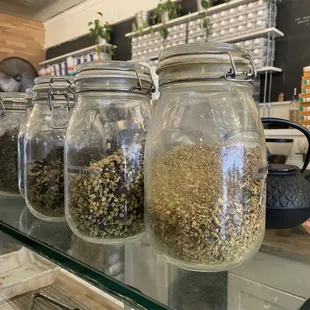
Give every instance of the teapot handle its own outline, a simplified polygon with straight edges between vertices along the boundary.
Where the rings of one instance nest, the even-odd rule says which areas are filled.
[[[302,132],[306,137],[308,141],[308,149],[304,163],[301,173],[303,173],[307,167],[310,161],[310,131],[301,125],[294,122],[290,121],[286,119],[277,118],[271,117],[265,117],[261,118],[263,124],[271,123],[276,124],[278,124],[287,125],[296,129]]]

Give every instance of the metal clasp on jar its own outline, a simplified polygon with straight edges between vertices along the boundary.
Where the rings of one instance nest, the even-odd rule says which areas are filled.
[[[151,81],[151,87],[149,88],[144,88],[140,77],[139,74],[139,72],[134,68],[130,68],[132,69],[128,69],[128,71],[132,71],[131,70],[135,72],[137,77],[138,82],[136,87],[132,87],[131,90],[133,92],[137,90],[140,91],[146,91],[148,93],[152,93],[156,91],[155,86],[155,84],[150,70],[148,67],[149,72],[149,74]]]
[[[63,129],[67,128],[67,126],[69,119],[69,113],[70,109],[74,107],[75,97],[75,95],[71,88],[72,83],[68,78],[64,77],[53,77],[48,83],[51,88],[48,92],[47,98],[47,102],[49,107],[52,112],[52,116],[51,127],[54,129]],[[55,95],[58,96],[64,96],[67,102],[65,114],[65,122],[62,124],[56,124],[57,117],[55,117],[55,109],[63,108],[62,107],[62,105],[54,105],[53,100],[55,99]],[[64,81],[68,83],[68,87],[63,91],[53,89],[53,83],[56,82],[61,82]],[[73,103],[71,107],[70,103],[70,99],[69,94],[73,94]]]
[[[251,67],[249,72],[244,72],[238,71],[235,63],[233,59],[232,55],[230,51],[228,51],[227,54],[228,54],[232,67],[229,72],[225,73],[224,78],[229,81],[244,82],[249,82],[253,80],[257,75],[257,72],[254,65],[252,57],[249,53],[243,53],[242,56],[248,59],[250,62]],[[245,79],[238,79],[235,77],[241,76],[243,75],[249,78]],[[225,54],[227,52],[219,52]]]
[[[4,106],[2,97],[0,95],[0,117],[3,117],[5,114],[5,107]]]

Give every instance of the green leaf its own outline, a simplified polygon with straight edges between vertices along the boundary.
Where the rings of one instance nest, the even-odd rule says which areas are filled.
[[[137,33],[138,31],[135,21],[132,25],[132,31]]]
[[[100,12],[97,12],[97,15],[98,13],[101,17],[102,16],[104,15]]]
[[[89,21],[88,26],[90,26],[94,23],[92,22],[90,22]]]
[[[159,31],[161,36],[162,36],[163,39],[166,39],[169,33],[168,29],[164,26],[162,26]]]
[[[95,25],[96,27],[100,26],[100,22],[97,18],[95,21]]]
[[[201,0],[201,5],[204,9],[208,9],[210,5],[209,0]]]

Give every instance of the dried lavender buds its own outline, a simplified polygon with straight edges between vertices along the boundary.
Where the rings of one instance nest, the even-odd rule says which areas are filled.
[[[62,146],[51,151],[43,161],[36,161],[30,164],[27,173],[27,200],[33,210],[47,217],[64,217],[64,168],[63,157],[64,151]]]
[[[16,129],[6,131],[3,135],[0,136],[0,191],[4,193],[12,194],[16,195],[19,194],[18,183],[18,170],[17,166],[18,152],[17,142],[18,136],[18,128],[14,128]]]
[[[143,186],[144,182],[143,177],[143,147],[138,145],[119,150],[99,161],[92,163],[87,171],[87,174],[79,175],[70,174],[70,193],[69,212],[75,225],[77,230],[84,236],[104,239],[121,239],[131,237],[142,232],[144,228],[143,223],[143,201],[144,197]]]
[[[148,183],[152,186],[148,189],[147,198],[147,215],[148,227],[155,245],[160,252],[175,259],[194,264],[222,264],[242,261],[248,254],[259,246],[264,233],[265,219],[265,171],[257,178],[257,170],[264,161],[262,152],[259,148],[247,149],[242,146],[230,146],[223,144],[201,144],[188,146],[176,146],[161,157],[153,166]]]

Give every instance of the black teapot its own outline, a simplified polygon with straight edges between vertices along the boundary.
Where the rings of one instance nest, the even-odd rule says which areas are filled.
[[[267,187],[267,194],[266,227],[268,229],[285,229],[294,227],[303,223],[310,217],[310,184],[302,175],[309,163],[310,159],[310,147],[308,147],[308,151],[304,163],[303,167],[301,170],[297,167],[292,165],[276,164],[269,164],[268,168]],[[292,127],[302,132],[306,137],[310,146],[310,132],[302,126],[298,124],[285,119],[275,118],[262,118],[262,123],[265,124],[271,124],[269,123],[284,125]]]

